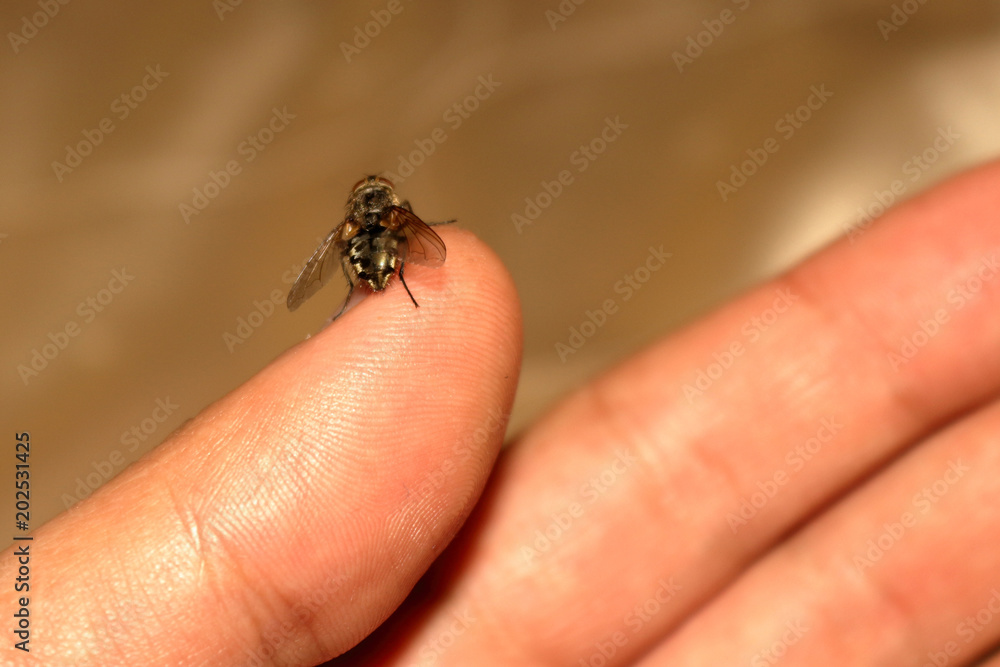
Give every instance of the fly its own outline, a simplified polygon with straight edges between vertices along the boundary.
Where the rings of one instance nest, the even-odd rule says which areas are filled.
[[[357,285],[362,282],[375,292],[384,291],[397,268],[400,280],[415,307],[420,307],[404,281],[405,263],[410,262],[437,268],[444,263],[446,256],[445,244],[430,226],[451,223],[455,220],[427,224],[414,214],[408,202],[399,200],[390,181],[378,176],[368,176],[355,185],[345,207],[345,218],[323,241],[306,264],[289,291],[287,302],[288,310],[293,311],[326,284],[335,272],[335,265],[339,263],[349,284],[349,291],[344,303],[332,319],[337,319],[346,309]]]

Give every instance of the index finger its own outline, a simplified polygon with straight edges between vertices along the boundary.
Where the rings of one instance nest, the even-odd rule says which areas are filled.
[[[520,315],[512,282],[496,256],[467,231],[443,231],[450,250],[448,262],[439,269],[414,269],[406,278],[422,300],[416,310],[398,280],[320,333],[288,351],[239,388],[212,405],[163,444],[75,508],[41,528],[34,536],[32,618],[32,656],[61,664],[314,664],[348,650],[387,617],[454,535],[477,500],[501,444],[520,365]],[[0,568],[9,574],[18,565],[10,550],[0,558]],[[13,661],[20,655],[8,642],[0,652]]]

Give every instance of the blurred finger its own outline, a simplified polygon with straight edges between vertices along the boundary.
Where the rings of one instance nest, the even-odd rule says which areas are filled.
[[[995,537],[1000,533],[1000,450],[996,433],[1000,432],[1000,404],[994,404],[921,445],[757,564],[646,659],[640,665],[773,664],[778,660],[817,667],[899,665],[966,666],[1000,642],[1000,570]]]
[[[1000,280],[996,280],[1000,247],[1000,163],[965,174],[890,213],[854,242],[842,241],[685,330],[642,353],[568,399],[504,456],[485,504],[444,567],[456,580],[425,605],[429,617],[413,616],[411,633],[385,636],[364,647],[408,665],[428,649],[448,664],[466,664],[485,653],[488,664],[577,663],[596,656],[624,664],[650,647],[810,515],[905,448],[957,414],[974,408],[1000,389]],[[480,620],[456,635],[453,622],[464,614]]]

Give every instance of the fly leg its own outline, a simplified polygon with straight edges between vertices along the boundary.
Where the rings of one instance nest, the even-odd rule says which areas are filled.
[[[355,288],[355,285],[352,281],[349,285],[349,291],[340,309],[330,318],[329,323],[331,323],[340,317],[345,311]]]
[[[403,274],[405,262],[400,261],[399,274],[400,281],[401,281],[415,307],[419,307],[419,305],[416,301],[405,282],[404,276]]]
[[[341,260],[344,273],[349,285],[349,291],[344,301],[339,310],[324,323],[323,328],[327,327],[340,317],[351,307],[364,298],[365,292],[359,292],[355,296],[355,290],[358,280],[353,274],[348,258],[345,256]],[[352,295],[354,298],[354,303],[352,303]]]
[[[452,220],[437,222],[424,222],[429,226],[434,226],[439,225],[450,224],[458,221],[454,219]],[[405,200],[400,203],[401,207],[412,213],[413,213],[413,209],[408,200]]]

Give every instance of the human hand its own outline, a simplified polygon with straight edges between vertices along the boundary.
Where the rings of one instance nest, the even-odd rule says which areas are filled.
[[[887,215],[852,244],[845,240],[633,358],[568,398],[504,452],[475,511],[502,439],[520,362],[520,321],[513,286],[497,259],[466,231],[442,229],[450,257],[442,269],[407,272],[408,283],[423,297],[416,312],[397,284],[286,354],[215,404],[85,502],[37,531],[33,545],[33,658],[47,664],[315,664],[350,651],[332,664],[551,665],[801,665],[970,664],[1000,641],[1000,569],[995,537],[1000,527],[1000,448],[995,446],[1000,412],[990,401],[1000,387],[999,266],[1000,163],[960,177]],[[2,656],[16,665],[33,663],[7,644]],[[17,566],[9,549],[0,562],[8,578]],[[459,539],[438,557],[464,522]]]

